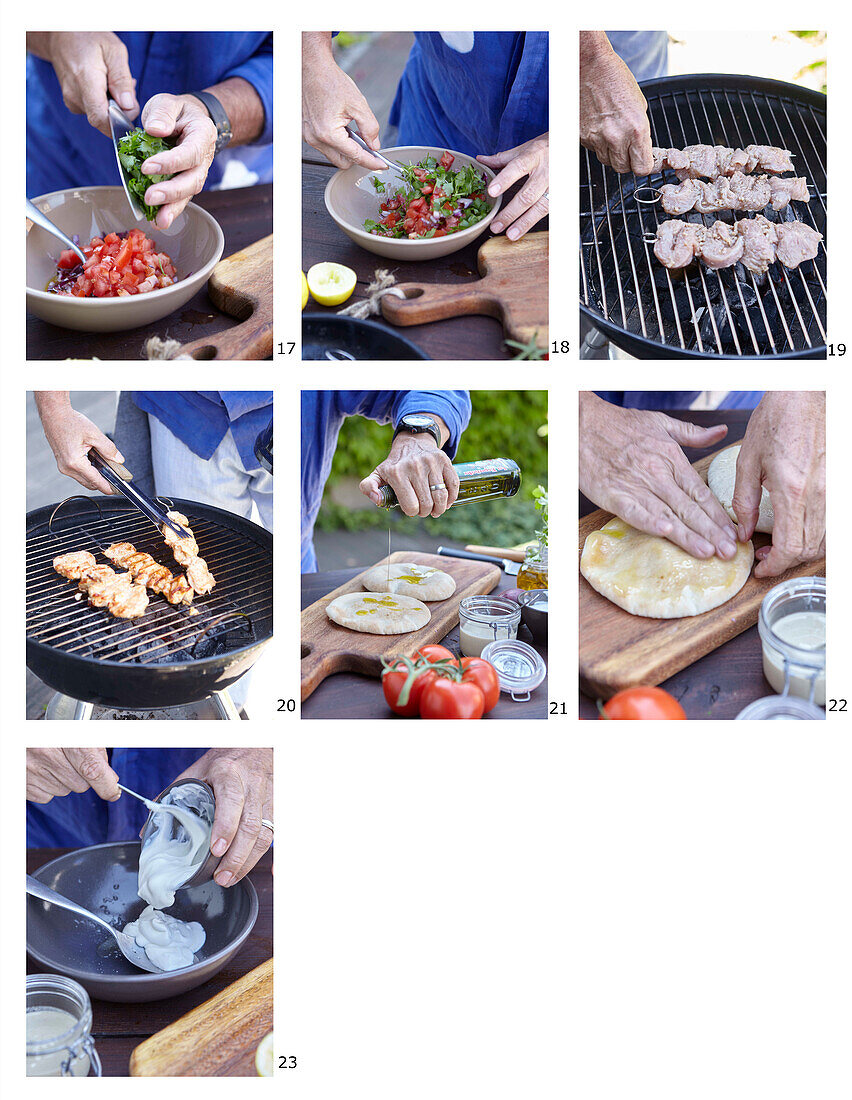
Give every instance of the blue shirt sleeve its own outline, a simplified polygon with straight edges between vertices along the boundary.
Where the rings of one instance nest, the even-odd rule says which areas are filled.
[[[380,423],[391,423],[395,428],[404,415],[418,413],[437,415],[444,421],[450,434],[443,448],[451,459],[456,455],[461,435],[469,422],[471,413],[471,404],[468,391],[338,391],[338,410],[343,416],[357,414]]]
[[[254,55],[232,68],[223,75],[222,80],[232,77],[241,77],[253,86],[261,100],[264,110],[264,126],[260,135],[253,144],[270,144],[273,140],[273,37],[270,33]]]

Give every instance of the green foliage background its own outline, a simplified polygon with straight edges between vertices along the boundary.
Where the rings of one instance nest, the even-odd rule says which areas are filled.
[[[470,424],[463,434],[455,463],[500,457],[513,459],[521,467],[522,483],[517,496],[453,508],[438,519],[414,520],[402,518],[406,524],[417,524],[434,538],[463,542],[508,546],[533,538],[541,520],[534,508],[532,493],[538,483],[547,486],[547,391],[471,391],[472,413]],[[375,528],[387,529],[387,512],[376,508],[354,511],[330,500],[330,489],[345,479],[360,481],[387,456],[392,434],[390,426],[382,426],[359,417],[349,417],[342,428],[316,527],[323,530],[361,530]],[[399,509],[393,509],[391,514],[399,519]]]

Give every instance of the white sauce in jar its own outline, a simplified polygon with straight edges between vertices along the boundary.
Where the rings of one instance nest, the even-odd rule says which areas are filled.
[[[55,1007],[45,1006],[28,1009],[26,1016],[26,1034],[27,1044],[43,1043],[66,1036],[78,1026],[79,1020],[69,1012]],[[26,1076],[62,1076],[62,1063],[69,1058],[69,1049],[64,1048],[41,1054],[27,1055]],[[88,1054],[81,1052],[80,1056],[72,1059],[70,1067],[72,1076],[87,1076],[90,1068],[90,1060]]]
[[[788,694],[806,699],[810,699],[811,689],[815,677],[813,700],[818,706],[825,706],[825,611],[806,610],[792,613],[779,618],[772,626],[772,632],[780,641],[803,651],[796,659],[787,661],[789,683]],[[766,679],[777,693],[782,694],[785,684],[785,657],[764,638],[763,645],[763,668]]]
[[[495,640],[515,639],[517,635],[517,625],[507,620],[505,622],[498,620],[492,623],[482,623],[466,620],[460,624],[460,647],[463,655],[469,657],[479,657],[486,645]]]

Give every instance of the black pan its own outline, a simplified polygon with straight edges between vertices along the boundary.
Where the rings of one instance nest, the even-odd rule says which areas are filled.
[[[302,315],[302,360],[330,361],[325,352],[345,352],[355,360],[428,360],[428,356],[412,342],[384,325],[372,320],[362,320],[331,314],[312,313]],[[341,357],[333,354],[332,361],[338,361]]]

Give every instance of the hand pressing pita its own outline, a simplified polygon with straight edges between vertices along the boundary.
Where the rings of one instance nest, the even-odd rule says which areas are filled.
[[[704,429],[661,413],[615,407],[589,392],[580,394],[580,489],[588,498],[642,532],[665,537],[695,557],[705,559],[715,555],[727,561],[735,557],[737,533],[725,510],[683,454],[682,446],[708,447],[722,440],[728,432],[724,424]]]
[[[738,519],[740,540],[751,538],[757,521],[762,486],[770,493],[775,516],[771,545],[756,550],[757,565],[754,571],[755,577],[775,577],[796,565],[821,558],[825,552],[825,393],[820,391],[794,392],[775,391],[765,394],[749,421],[738,459],[733,508]]]

